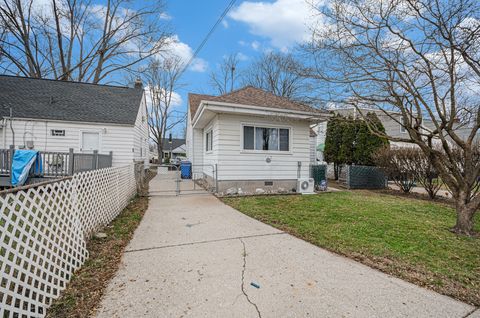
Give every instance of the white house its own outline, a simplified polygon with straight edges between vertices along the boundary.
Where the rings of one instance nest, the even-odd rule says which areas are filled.
[[[170,157],[173,159],[178,157],[182,158],[186,156],[186,143],[185,139],[179,138],[172,138],[171,143],[168,138],[164,138],[162,142],[163,142],[163,158]]]
[[[113,153],[113,167],[131,163],[135,160],[146,161],[148,157],[148,128],[145,99],[141,83],[137,82],[134,88],[63,81],[7,76],[0,76],[0,130],[1,148],[8,148],[13,145],[18,149],[33,149],[45,152],[68,152],[71,147],[75,152],[92,153],[95,149],[101,154]]]
[[[249,86],[228,94],[216,96],[189,94],[186,144],[187,148],[187,157],[192,161],[194,176],[205,176],[211,182],[216,182],[219,192],[234,188],[249,192],[259,188],[275,190],[282,188],[287,191],[297,188],[297,179],[309,177],[309,170],[311,150],[310,125],[326,120],[328,114],[307,106]]]

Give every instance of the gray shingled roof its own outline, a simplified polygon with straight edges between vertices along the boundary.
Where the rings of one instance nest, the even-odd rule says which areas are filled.
[[[2,75],[0,79],[0,117],[8,117],[12,107],[13,117],[23,118],[106,123],[134,125],[143,94],[143,89],[72,82],[9,76]]]
[[[172,150],[178,148],[178,147],[183,145],[186,143],[185,139],[173,138],[172,139]],[[170,146],[168,138],[164,138],[163,140],[162,138],[162,142],[165,150],[169,150],[170,148]]]
[[[203,95],[190,93],[189,96],[189,103],[191,118],[193,119],[198,108],[202,100],[209,101],[214,101],[237,104],[266,107],[266,108],[285,109],[299,111],[312,112],[321,114],[325,114],[326,112],[298,102],[289,99],[284,97],[277,96],[271,93],[252,86],[247,86],[245,87],[220,96]]]

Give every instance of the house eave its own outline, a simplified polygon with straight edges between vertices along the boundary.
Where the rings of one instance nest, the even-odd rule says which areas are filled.
[[[130,124],[124,123],[117,123],[101,122],[83,121],[61,120],[57,119],[39,118],[15,117],[4,116],[3,119],[11,120],[16,121],[14,120],[24,121],[28,121],[49,122],[65,123],[76,124],[90,124],[94,125],[113,126],[134,127],[135,123]]]
[[[318,122],[325,121],[332,116],[328,113],[301,111],[286,109],[280,109],[267,107],[220,102],[202,100],[198,109],[192,121],[194,128],[202,128],[202,123],[201,119],[207,114],[225,113],[243,115],[266,116],[279,116],[294,119],[303,120],[307,120],[311,122]]]

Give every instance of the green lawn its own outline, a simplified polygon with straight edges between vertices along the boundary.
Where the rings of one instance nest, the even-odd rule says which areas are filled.
[[[286,231],[324,248],[356,259],[368,265],[418,284],[473,304],[480,305],[480,238],[458,237],[447,230],[455,224],[455,216],[453,208],[437,203],[365,191],[346,191],[315,195],[293,196],[271,196],[224,198],[224,202],[244,213],[266,223]],[[477,213],[476,229],[480,232],[480,218]]]

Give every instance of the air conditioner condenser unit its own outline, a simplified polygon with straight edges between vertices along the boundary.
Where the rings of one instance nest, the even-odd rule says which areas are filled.
[[[306,194],[313,194],[314,192],[314,179],[312,178],[299,178],[297,182],[297,193]]]

